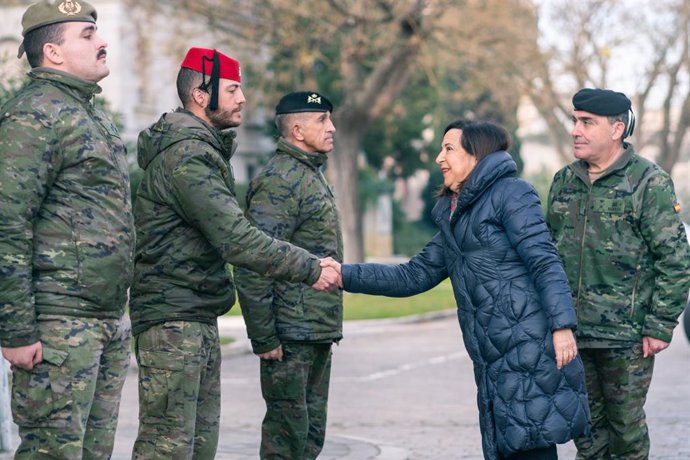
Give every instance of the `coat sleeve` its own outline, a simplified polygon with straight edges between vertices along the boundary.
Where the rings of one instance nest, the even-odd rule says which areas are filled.
[[[185,219],[187,223],[199,229],[212,246],[217,249],[225,261],[233,265],[250,269],[258,273],[293,282],[315,283],[321,274],[319,259],[303,249],[268,236],[249,222],[244,215],[233,192],[229,188],[212,156],[200,153],[188,157],[173,169],[170,187],[175,201],[173,205],[175,211]]]
[[[690,285],[690,248],[683,225],[674,207],[677,203],[672,180],[667,174],[656,174],[648,183],[643,196],[642,209],[640,220],[640,231],[649,249],[653,261],[654,283],[651,312],[645,316],[642,334],[665,341],[670,342],[678,319],[685,306]]]
[[[407,297],[424,292],[434,287],[449,276],[445,266],[442,236],[439,232],[421,251],[406,263],[395,265],[376,264],[372,263],[358,264],[342,264],[342,274],[344,290],[349,292],[394,297]]]
[[[540,297],[541,302],[550,319],[551,330],[566,328],[576,329],[576,317],[572,301],[572,295],[562,262],[558,254],[544,219],[542,208],[538,195],[531,185],[518,179],[502,189],[498,217],[510,241],[529,271]]]
[[[283,240],[290,240],[299,222],[300,209],[292,187],[275,176],[269,183],[263,176],[258,176],[252,184],[247,197],[247,217],[251,223],[272,237]],[[242,267],[235,267],[234,272],[239,301],[253,350],[257,354],[271,351],[281,344],[277,334],[273,309],[273,278],[262,275]]]
[[[59,141],[53,138],[51,127],[52,122],[35,108],[35,113],[18,111],[6,114],[0,121],[0,344],[5,347],[16,347],[30,345],[39,340],[33,296],[32,273],[33,245],[33,223],[46,196],[59,168]]]

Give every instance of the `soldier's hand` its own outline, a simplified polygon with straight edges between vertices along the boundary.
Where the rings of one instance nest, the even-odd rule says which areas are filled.
[[[574,335],[571,329],[566,328],[564,329],[555,330],[552,335],[555,352],[557,367],[559,369],[571,362],[577,355],[577,347]]]
[[[13,365],[30,371],[34,366],[42,361],[42,343],[39,341],[31,345],[11,348],[5,347],[2,348],[2,354],[5,359]]]
[[[273,360],[282,361],[283,356],[283,352],[282,345],[279,345],[278,347],[268,352],[258,354],[258,355],[260,359],[269,360]]]
[[[669,347],[670,343],[652,337],[646,336],[642,339],[643,351],[643,357],[648,357],[656,354]]]
[[[312,285],[313,288],[320,291],[332,291],[342,286],[342,282],[339,269],[341,265],[336,261],[329,257],[330,258],[321,259],[321,265],[322,269],[321,274],[317,282]]]

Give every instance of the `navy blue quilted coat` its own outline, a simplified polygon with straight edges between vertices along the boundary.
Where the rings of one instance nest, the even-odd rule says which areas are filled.
[[[501,455],[563,443],[589,431],[589,413],[582,362],[579,356],[561,369],[557,370],[551,332],[561,328],[575,328],[576,320],[568,281],[546,226],[538,196],[530,184],[517,178],[517,166],[506,152],[495,152],[479,162],[462,189],[455,212],[450,218],[450,197],[441,198],[432,212],[440,231],[423,250],[408,262],[397,266],[376,264],[343,265],[343,282],[346,291],[400,297],[427,291],[449,276],[453,286],[464,343],[474,365],[484,455],[485,459],[498,459]]]

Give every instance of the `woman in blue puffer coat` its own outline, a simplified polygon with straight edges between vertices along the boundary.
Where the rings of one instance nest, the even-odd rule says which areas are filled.
[[[573,332],[576,322],[571,293],[563,267],[545,223],[539,198],[532,186],[517,177],[517,168],[507,151],[510,140],[506,130],[494,123],[457,121],[446,128],[437,162],[444,176],[444,190],[432,213],[440,231],[418,255],[402,265],[364,264],[342,265],[342,280],[345,291],[399,297],[426,292],[449,276],[453,286],[464,343],[474,366],[484,459],[557,459],[556,445],[588,432],[590,421],[582,361],[578,356]]]

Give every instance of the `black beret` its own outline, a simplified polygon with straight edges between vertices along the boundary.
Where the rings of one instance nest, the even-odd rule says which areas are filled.
[[[308,112],[332,112],[333,106],[331,102],[324,96],[315,92],[301,91],[303,92],[293,92],[282,97],[276,107],[276,115],[291,113]]]
[[[612,116],[627,112],[631,107],[631,102],[625,94],[606,89],[598,89],[584,88],[577,92],[572,99],[573,105],[575,110],[580,110],[603,116]]]

